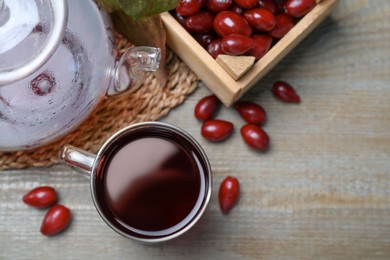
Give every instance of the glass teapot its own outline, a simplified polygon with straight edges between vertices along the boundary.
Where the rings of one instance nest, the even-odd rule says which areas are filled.
[[[100,11],[96,4],[91,0],[0,0],[0,151],[10,151],[28,149],[49,143],[70,132],[88,117],[103,97],[117,94],[143,81],[145,71],[153,71],[158,68],[160,60],[160,49],[151,47],[136,47],[131,49],[117,62],[113,41],[113,36],[108,17]]]

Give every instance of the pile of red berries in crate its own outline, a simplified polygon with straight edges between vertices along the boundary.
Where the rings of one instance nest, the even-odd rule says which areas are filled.
[[[221,54],[234,55],[243,55],[254,56],[256,61],[266,54],[274,43],[288,33],[296,24],[297,20],[309,12],[316,4],[316,0],[181,0],[175,9],[170,12],[176,19],[207,51],[214,58]]]

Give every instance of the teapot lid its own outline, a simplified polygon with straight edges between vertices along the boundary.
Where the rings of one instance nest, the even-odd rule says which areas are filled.
[[[67,22],[67,16],[68,10],[66,0],[0,0],[0,86],[19,80],[29,75],[40,68],[51,56],[55,52],[63,37]]]

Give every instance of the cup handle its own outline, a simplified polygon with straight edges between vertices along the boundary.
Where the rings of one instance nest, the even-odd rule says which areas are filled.
[[[62,150],[59,157],[60,161],[61,161],[68,166],[79,173],[85,176],[86,177],[90,178],[92,173],[92,169],[96,158],[96,155],[94,154],[73,146],[71,145],[65,145]]]
[[[161,56],[161,50],[158,48],[141,46],[131,48],[122,55],[116,66],[114,71],[113,82],[107,91],[107,96],[111,96],[119,94],[127,90],[132,87],[136,87],[140,86],[145,79],[145,72],[155,71],[159,68]]]

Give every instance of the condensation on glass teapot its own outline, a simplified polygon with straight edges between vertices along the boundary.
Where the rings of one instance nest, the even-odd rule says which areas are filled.
[[[27,149],[47,144],[54,141],[73,130],[86,119],[104,96],[118,94],[132,86],[142,84],[145,72],[157,70],[160,60],[160,52],[158,48],[148,47],[136,47],[126,52],[118,62],[113,45],[114,39],[108,17],[100,12],[95,3],[91,0],[0,0],[0,150],[7,151]]]

